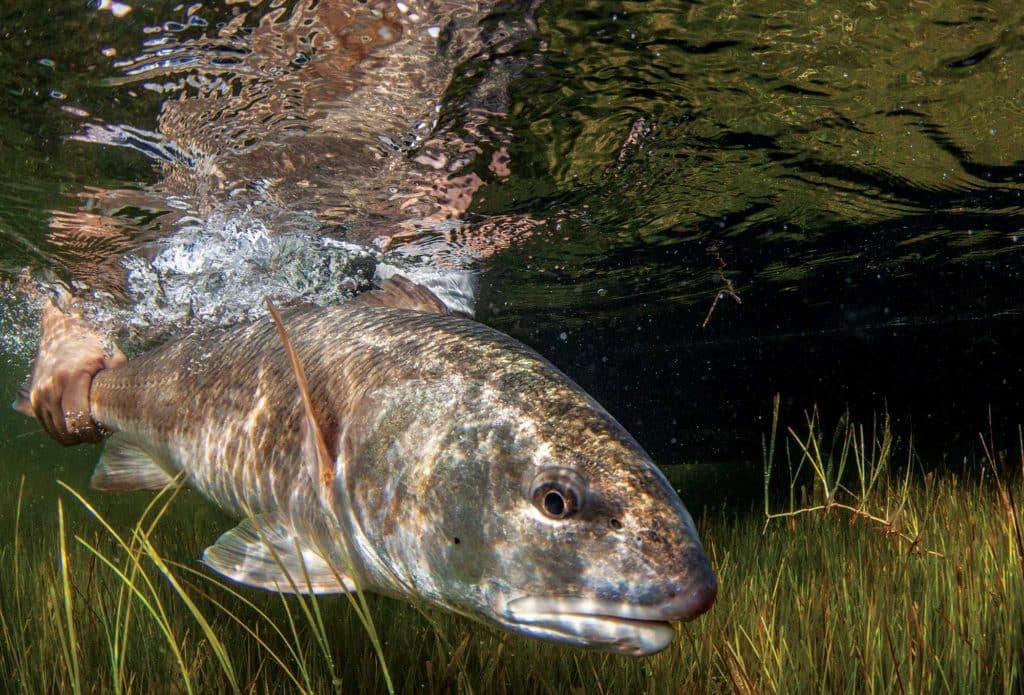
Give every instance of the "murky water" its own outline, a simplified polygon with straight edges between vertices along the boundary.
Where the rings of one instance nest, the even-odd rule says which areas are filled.
[[[773,393],[782,393],[790,418],[817,402],[832,419],[848,406],[862,418],[887,408],[937,461],[955,462],[991,416],[1000,429],[1021,422],[1024,252],[1024,12],[1018,3],[793,2],[511,3],[388,3],[138,4],[121,16],[116,3],[49,5],[10,1],[0,15],[0,277],[5,289],[0,314],[6,393],[13,394],[33,355],[38,301],[55,281],[68,283],[89,300],[90,314],[133,350],[199,325],[240,321],[261,314],[263,297],[334,303],[367,286],[378,266],[393,266],[445,287],[456,301],[474,280],[478,285],[477,316],[538,348],[610,408],[661,463],[756,462]],[[0,418],[6,460],[41,480],[87,468],[95,450],[59,450],[19,416],[5,412]]]

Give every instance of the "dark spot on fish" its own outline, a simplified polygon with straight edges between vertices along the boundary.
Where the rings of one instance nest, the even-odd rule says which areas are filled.
[[[648,542],[659,544],[664,544],[665,540],[662,536],[652,529],[643,529],[636,535],[636,540],[641,543]]]
[[[461,541],[459,537],[453,537],[453,543],[457,545],[461,543]]]

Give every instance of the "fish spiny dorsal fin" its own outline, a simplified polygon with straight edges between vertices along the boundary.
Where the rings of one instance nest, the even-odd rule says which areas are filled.
[[[289,337],[278,312],[269,297],[266,303],[286,351],[298,384],[304,408],[307,436],[312,439],[312,445],[317,462],[318,478],[326,490],[333,483],[334,475],[333,462],[328,449],[321,430],[316,420],[306,376],[296,351]]]
[[[394,275],[381,282],[379,289],[362,293],[352,300],[351,304],[361,306],[374,306],[413,310],[422,312],[447,314],[451,313],[449,309],[431,290],[400,275]]]

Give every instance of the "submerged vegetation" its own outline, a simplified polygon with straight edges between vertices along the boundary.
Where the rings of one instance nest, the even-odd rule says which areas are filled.
[[[799,429],[780,430],[777,418],[765,443],[765,509],[706,509],[698,524],[722,585],[717,604],[705,617],[679,627],[679,638],[664,652],[645,660],[569,649],[498,632],[461,618],[375,596],[341,597],[284,596],[233,585],[211,575],[195,560],[221,529],[195,517],[200,501],[188,490],[164,490],[129,521],[106,518],[99,497],[68,488],[52,512],[35,513],[30,534],[22,498],[0,519],[4,539],[0,555],[0,677],[10,690],[22,692],[341,692],[345,691],[570,692],[1018,692],[1024,684],[1024,513],[1024,445],[1011,454],[984,440],[976,469],[960,473],[923,471],[909,443],[901,443],[884,417],[866,427],[843,420],[829,431],[814,412]]]

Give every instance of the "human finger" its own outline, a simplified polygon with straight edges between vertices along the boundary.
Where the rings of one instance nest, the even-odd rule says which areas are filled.
[[[80,371],[73,375],[66,383],[62,396],[62,412],[69,443],[90,442],[98,442],[101,438],[97,425],[91,415],[89,396],[93,374],[88,371]]]
[[[35,391],[32,396],[32,404],[36,418],[47,433],[53,438],[63,443],[66,436],[66,428],[61,410],[60,400],[56,393],[53,389],[46,388]]]

